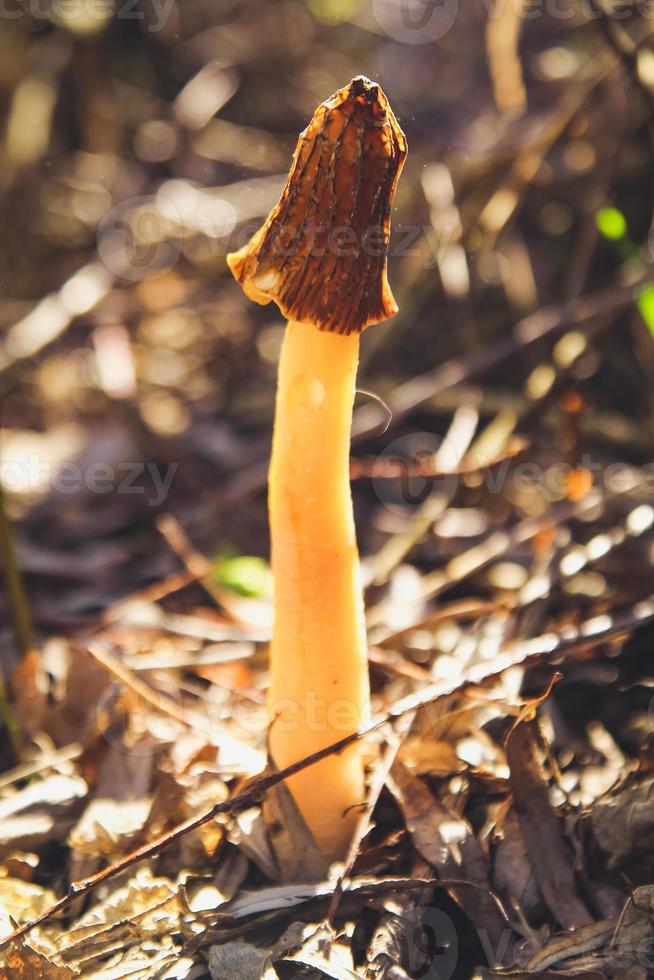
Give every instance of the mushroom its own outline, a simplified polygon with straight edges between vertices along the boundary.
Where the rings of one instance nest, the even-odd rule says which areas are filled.
[[[300,135],[285,190],[264,224],[243,249],[226,257],[231,270],[250,298],[263,305],[273,299],[288,320],[279,365],[274,431],[269,480],[269,510],[274,591],[274,626],[270,657],[271,670],[269,747],[273,763],[281,768],[359,729],[369,718],[370,700],[363,601],[349,478],[349,445],[361,330],[398,312],[386,275],[392,199],[406,154],[406,141],[380,86],[360,75],[319,106],[306,130]],[[357,743],[290,778],[288,785],[301,814],[327,859],[342,858],[351,838],[357,807],[365,801],[362,747]]]

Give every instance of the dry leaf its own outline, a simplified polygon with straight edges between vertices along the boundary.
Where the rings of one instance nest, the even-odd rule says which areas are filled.
[[[211,947],[208,954],[208,964],[212,980],[271,980],[279,980],[277,973],[272,967],[269,954],[265,951],[248,943],[237,941]]]
[[[234,816],[234,820],[229,829],[229,840],[257,865],[269,881],[279,881],[279,870],[270,843],[262,811],[258,807],[242,811]]]
[[[406,740],[398,752],[398,759],[410,768],[417,775],[445,776],[463,772],[466,766],[450,743],[432,738],[413,737]]]
[[[280,873],[282,881],[321,881],[327,876],[328,865],[299,811],[286,785],[282,782],[268,791],[265,797],[262,810],[270,841]]]
[[[53,892],[38,885],[9,877],[0,877],[0,935],[8,935],[12,930],[10,919],[21,923],[42,914],[56,900]]]
[[[67,980],[79,976],[78,972],[67,966],[63,966],[27,945],[23,944],[11,950],[7,957],[6,968],[0,967],[0,980]]]
[[[635,889],[619,916],[586,925],[566,935],[555,937],[529,958],[523,968],[524,973],[535,974],[552,971],[570,976],[594,973],[609,977],[617,976],[620,971],[651,965],[651,951],[654,940],[654,889],[651,885]]]
[[[68,846],[81,856],[106,857],[113,857],[121,853],[132,844],[144,825],[150,810],[151,800],[147,797],[128,801],[104,798],[96,798],[90,803],[69,835]]]
[[[418,853],[445,879],[458,879],[469,882],[471,887],[453,886],[449,889],[478,931],[484,930],[492,946],[492,952],[498,950],[498,944],[506,932],[506,922],[491,894],[487,860],[468,822],[443,806],[427,788],[425,784],[397,760],[391,771],[388,785],[400,807]]]
[[[112,891],[107,899],[94,906],[74,923],[73,927],[59,939],[59,954],[64,961],[77,965],[92,962],[96,957],[124,951],[134,944],[141,945],[156,938],[167,937],[178,928],[179,910],[176,890],[172,882],[164,878],[154,878],[149,868],[143,867],[124,886]]]
[[[654,846],[654,802],[653,795],[654,781],[648,780],[634,786],[621,788],[619,792],[597,802],[590,811],[590,820],[596,841],[607,856],[609,867],[615,867],[644,855],[650,855]]]
[[[577,893],[570,854],[567,849],[561,822],[549,798],[548,788],[539,762],[534,723],[520,720],[512,729],[507,742],[507,758],[511,773],[510,782],[519,823],[538,882],[548,907],[559,923],[568,928],[576,928],[591,922],[591,917]]]
[[[54,774],[28,784],[20,790],[0,799],[0,854],[16,850],[34,850],[45,843],[64,840],[71,825],[77,817],[82,799],[87,795],[88,789],[86,782],[81,778]]]
[[[514,809],[512,808],[502,822],[494,850],[493,880],[496,890],[504,897],[521,909],[528,921],[537,921],[542,918],[544,907],[543,897],[537,882],[533,866],[530,860]]]
[[[312,969],[315,973],[315,980],[325,977],[335,980],[357,980],[357,976],[352,969],[352,958],[349,947],[343,943],[338,942],[332,931],[325,923],[317,927],[300,923],[293,923],[285,932],[274,948],[272,956],[273,963],[296,963]]]

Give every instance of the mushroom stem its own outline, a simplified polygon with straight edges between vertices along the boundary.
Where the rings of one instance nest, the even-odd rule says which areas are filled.
[[[396,314],[397,307],[386,277],[392,199],[407,152],[406,140],[379,85],[359,75],[319,106],[299,139],[283,195],[260,229],[242,249],[227,256],[229,267],[250,298],[262,305],[274,300],[289,321],[280,361],[270,480],[270,518],[275,589],[275,623],[271,654],[270,747],[273,760],[281,768],[355,731],[369,719],[369,696],[363,606],[349,479],[349,442],[361,330]],[[356,745],[292,777],[289,786],[303,817],[327,858],[343,858],[356,820],[358,804],[364,803],[364,771],[361,749]]]
[[[270,749],[274,763],[281,768],[362,727],[369,717],[368,668],[363,606],[349,476],[350,431],[359,353],[359,334],[342,336],[317,330],[311,325],[290,321],[286,331],[280,360],[269,488],[269,504],[275,595],[275,622],[271,652]],[[330,858],[341,857],[350,839],[358,811],[352,809],[365,800],[361,746],[354,745],[340,755],[328,758],[288,780],[300,811],[324,854]]]

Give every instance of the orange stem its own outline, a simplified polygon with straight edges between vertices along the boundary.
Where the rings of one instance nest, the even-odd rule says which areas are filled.
[[[275,596],[275,622],[271,652],[270,747],[274,762],[280,769],[362,727],[369,719],[369,687],[363,605],[349,478],[350,431],[358,362],[359,336],[320,332],[314,326],[290,321],[286,331],[279,368],[275,424],[269,486],[269,504]],[[289,787],[304,818],[324,854],[330,858],[343,857],[352,835],[359,805],[365,800],[361,746],[356,744],[289,779]]]

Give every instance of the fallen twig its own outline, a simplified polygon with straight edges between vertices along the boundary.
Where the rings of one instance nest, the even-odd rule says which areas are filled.
[[[33,648],[33,632],[30,611],[16,550],[12,524],[7,509],[7,504],[4,489],[0,482],[0,557],[2,561],[3,572],[12,614],[16,642],[19,652],[24,656]]]

